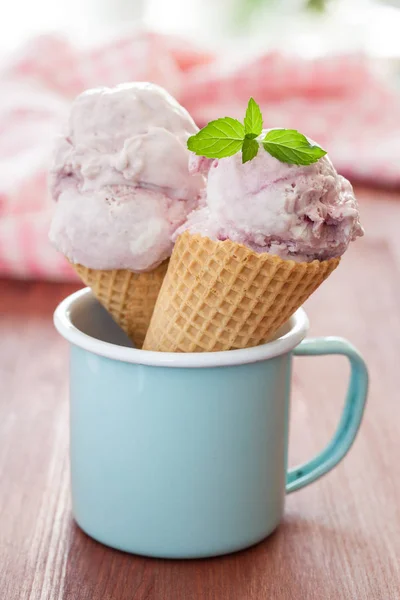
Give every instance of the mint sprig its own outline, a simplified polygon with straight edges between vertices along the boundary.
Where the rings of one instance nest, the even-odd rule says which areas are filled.
[[[242,164],[252,160],[257,154],[261,143],[264,149],[279,161],[289,164],[300,165],[309,165],[318,161],[327,152],[317,145],[310,143],[304,135],[293,129],[273,129],[267,132],[262,140],[258,139],[262,134],[263,120],[260,108],[253,98],[250,98],[245,115],[244,125],[237,120],[229,117],[213,120],[196,134],[188,138],[187,146],[193,153],[212,159],[229,157],[242,150]]]

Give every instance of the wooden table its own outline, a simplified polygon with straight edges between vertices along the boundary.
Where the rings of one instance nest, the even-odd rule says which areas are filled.
[[[213,560],[181,561],[156,560],[123,554],[94,542],[78,529],[70,515],[68,452],[68,377],[67,344],[54,332],[51,316],[57,302],[74,290],[73,286],[0,280],[0,600],[400,600],[400,196],[360,190],[359,194],[367,236],[352,246],[339,268],[307,304],[312,335],[332,334],[346,336],[362,351],[369,365],[371,380],[369,403],[359,437],[343,464],[322,480],[288,497],[284,522],[272,537],[250,550]],[[333,432],[343,400],[348,370],[343,358],[296,359],[291,430],[290,463],[301,462],[322,448]]]

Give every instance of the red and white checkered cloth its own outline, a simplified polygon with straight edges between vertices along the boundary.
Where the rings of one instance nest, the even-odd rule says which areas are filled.
[[[111,85],[130,80],[149,80],[164,86],[190,111],[201,127],[210,119],[227,115],[242,118],[249,97],[253,96],[262,108],[265,125],[297,128],[326,147],[338,170],[350,178],[369,181],[379,185],[400,186],[400,95],[374,74],[368,62],[361,57],[353,56],[308,60],[268,53],[240,62],[227,64],[224,58],[200,51],[184,40],[143,31],[136,31],[94,49],[82,51],[66,40],[55,36],[40,37],[32,41],[0,71],[1,92],[0,99],[0,275],[67,280],[76,278],[68,264],[49,244],[47,234],[53,208],[47,192],[47,173],[54,137],[60,131],[67,116],[71,99],[84,89],[100,85]]]

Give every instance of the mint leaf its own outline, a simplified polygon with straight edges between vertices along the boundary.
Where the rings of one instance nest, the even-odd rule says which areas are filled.
[[[234,155],[241,149],[245,135],[244,127],[238,120],[228,117],[211,121],[211,122],[196,134],[190,137],[187,142],[187,148],[195,153],[195,154],[209,158],[222,158]]]
[[[255,139],[251,139],[247,138],[243,141],[242,152],[242,162],[243,164],[251,160],[257,155],[259,147],[259,144]]]
[[[253,98],[250,98],[247,108],[244,123],[246,137],[252,139],[258,136],[262,133],[263,120],[260,108]]]
[[[243,126],[237,119],[226,117],[212,121],[196,134],[188,138],[187,148],[197,155],[212,159],[217,159],[232,156],[242,149],[242,164],[250,161],[257,155],[260,141],[256,139],[262,134],[263,121],[260,108],[253,98],[249,99]],[[274,129],[267,132],[262,142],[265,150],[281,162],[298,165],[309,165],[316,162],[327,153],[318,145],[310,143],[304,135],[293,129]]]
[[[280,161],[285,163],[299,165],[309,165],[316,162],[322,157],[326,155],[326,151],[316,145],[311,144],[304,135],[293,129],[273,129],[268,132],[262,142],[265,150]]]

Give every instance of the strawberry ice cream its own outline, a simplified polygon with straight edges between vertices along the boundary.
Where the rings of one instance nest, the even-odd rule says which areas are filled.
[[[82,93],[73,103],[67,132],[58,139],[51,175],[51,192],[57,204],[50,232],[50,240],[70,261],[94,269],[128,269],[134,272],[151,271],[170,256],[173,246],[172,237],[176,229],[184,223],[188,213],[197,207],[205,181],[201,174],[189,175],[188,168],[189,151],[186,146],[188,137],[199,130],[187,111],[163,89],[151,83],[130,83],[111,88],[99,88]]]
[[[359,220],[358,206],[351,184],[343,177],[338,174],[327,155],[309,166],[297,166],[280,162],[261,147],[256,157],[243,165],[241,154],[217,160],[207,159],[192,155],[190,169],[197,178],[200,173],[207,175],[206,198],[205,204],[192,212],[187,221],[176,233],[176,237],[185,230],[205,236],[214,240],[231,240],[245,245],[258,253],[267,253],[299,262],[308,262],[317,259],[321,261],[340,256],[345,252],[350,242],[364,233]]]

